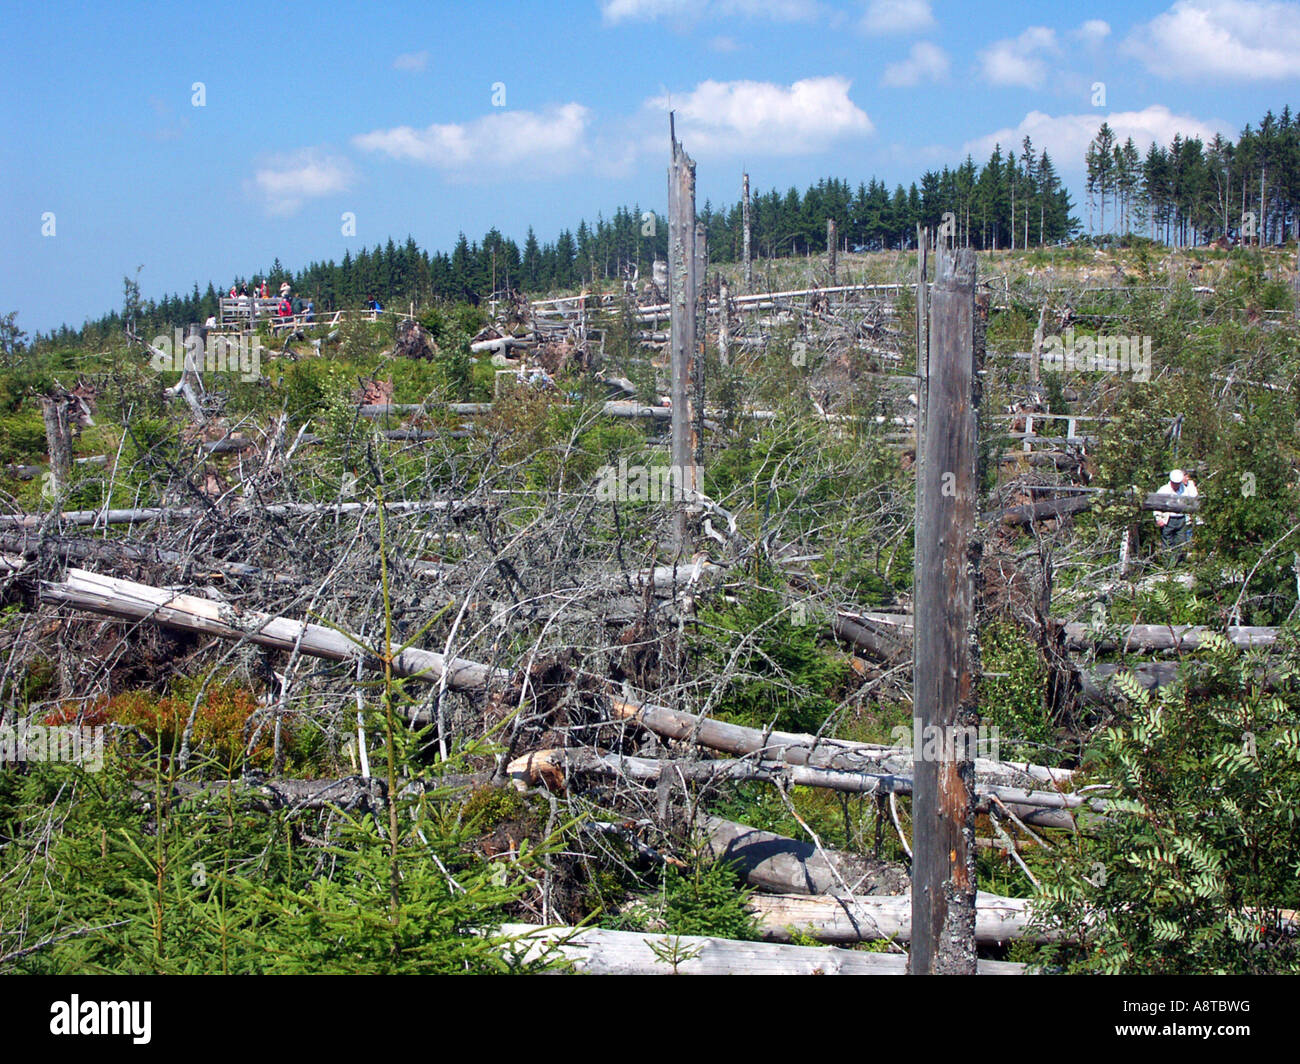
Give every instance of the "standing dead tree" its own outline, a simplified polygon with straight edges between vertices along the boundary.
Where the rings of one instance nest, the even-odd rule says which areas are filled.
[[[940,248],[929,300],[928,350],[918,350],[918,366],[924,363],[927,382],[915,533],[915,588],[914,713],[924,734],[936,727],[940,736],[964,735],[976,725],[975,581],[980,547],[974,535],[978,503],[975,389],[975,261],[973,251]],[[975,972],[974,754],[963,743],[941,742],[937,758],[916,756],[913,801],[914,844],[912,911],[913,942],[909,970],[914,974],[966,974]]]
[[[673,119],[670,114],[670,133],[672,153],[669,181],[669,298],[671,306],[672,466],[678,503],[674,531],[674,545],[678,552],[689,549],[687,530],[689,509],[685,503],[699,488],[696,458],[698,443],[693,407],[692,383],[696,349],[696,303],[698,295],[695,207],[695,163],[676,140]]]
[[[60,386],[40,399],[50,463],[47,495],[57,501],[64,496],[68,486],[68,479],[72,464],[72,438],[71,421],[69,413],[73,397]]]
[[[745,293],[752,292],[753,281],[751,251],[751,228],[750,217],[751,211],[749,175],[745,172],[742,176],[743,273]]]

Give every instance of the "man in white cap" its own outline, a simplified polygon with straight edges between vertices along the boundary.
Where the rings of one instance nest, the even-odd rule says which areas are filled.
[[[1160,529],[1164,545],[1171,548],[1190,541],[1193,527],[1190,515],[1168,511],[1155,511],[1155,522]],[[1157,494],[1167,494],[1185,498],[1193,498],[1198,496],[1196,485],[1182,469],[1175,469],[1170,472],[1168,483],[1157,490]]]

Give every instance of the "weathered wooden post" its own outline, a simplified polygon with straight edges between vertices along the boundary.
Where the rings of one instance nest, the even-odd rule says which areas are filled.
[[[672,420],[671,425],[671,456],[675,506],[674,547],[679,550],[687,548],[687,499],[697,488],[695,425],[692,408],[692,366],[696,351],[696,303],[698,292],[696,272],[695,163],[676,140],[674,116],[670,113],[670,134],[672,154],[669,182],[669,279]]]
[[[914,755],[912,905],[913,931],[909,967],[912,974],[962,974],[976,971],[975,937],[974,750],[978,714],[974,696],[978,656],[975,640],[975,588],[980,546],[975,534],[977,479],[975,329],[975,255],[968,248],[953,252],[943,240],[937,251],[936,277],[927,297],[929,313],[921,449],[917,486],[914,588]]]
[[[750,215],[750,191],[749,176],[746,172],[742,174],[742,219],[743,241],[743,274],[746,295],[752,292],[751,230]]]
[[[832,286],[837,282],[837,234],[834,219],[828,217],[827,225],[828,270]]]

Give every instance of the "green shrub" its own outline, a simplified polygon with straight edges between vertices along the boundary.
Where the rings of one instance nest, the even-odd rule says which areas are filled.
[[[1257,677],[1264,663],[1232,648],[1222,636],[1212,636],[1198,656],[1195,699],[1183,684],[1148,693],[1126,674],[1117,681],[1132,707],[1130,719],[1105,731],[1086,762],[1092,782],[1111,782],[1105,818],[1091,817],[1090,832],[1062,838],[1044,872],[1040,925],[1064,934],[1070,944],[1049,952],[1073,971],[1156,974],[1300,972],[1300,944],[1284,927],[1282,910],[1300,907],[1300,819],[1295,812],[1300,800],[1300,695],[1295,682],[1300,666],[1294,639],[1288,641],[1284,657],[1273,661],[1281,676],[1277,693],[1265,692]]]

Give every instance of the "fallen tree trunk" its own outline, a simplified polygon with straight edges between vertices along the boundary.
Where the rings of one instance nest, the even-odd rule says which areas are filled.
[[[1171,635],[1169,626],[1132,626],[1127,634],[1117,638],[1098,634],[1086,625],[1066,624],[1067,644],[1074,649],[1094,646],[1104,649],[1122,647],[1130,651],[1174,649],[1193,649],[1201,645],[1207,635],[1217,629],[1175,626]],[[1073,670],[1079,681],[1078,698],[1085,705],[1108,705],[1115,701],[1113,677],[1121,671],[1131,671],[1144,689],[1151,690],[1171,684],[1177,677],[1179,663],[1170,662],[1124,666],[1104,664]],[[901,656],[883,657],[890,644],[871,632],[868,638],[860,638],[861,629],[850,625],[836,630],[845,640],[869,655],[896,665],[906,661],[911,652],[905,650]],[[1277,629],[1244,627],[1227,629],[1229,640],[1235,645],[1245,647],[1275,645]],[[911,617],[906,615],[864,614],[875,625],[893,626],[900,633],[911,634]],[[844,619],[852,621],[859,615],[843,614]]]
[[[684,974],[709,975],[741,975],[906,974],[906,957],[900,954],[878,954],[828,947],[809,947],[760,942],[747,942],[695,936],[612,931],[596,928],[546,927],[524,924],[504,924],[500,931],[514,939],[509,948],[527,947],[522,951],[525,959],[535,959],[555,947],[583,973],[609,975]],[[1026,966],[1010,962],[978,961],[979,975],[1024,975]]]
[[[221,510],[215,507],[153,507],[126,509],[64,511],[57,516],[60,523],[74,525],[104,525],[137,523],[162,519],[189,520],[215,514],[232,517],[242,513],[275,515],[350,514],[368,515],[377,512],[377,504],[372,502],[320,502],[237,506],[230,510]],[[478,512],[484,504],[450,500],[387,501],[383,505],[386,513],[411,513],[450,510],[456,515]],[[0,514],[0,527],[21,528],[35,528],[52,517],[48,514]]]
[[[910,880],[903,865],[866,856],[830,849],[819,850],[814,844],[775,834],[722,818],[707,816],[700,820],[701,831],[710,853],[716,859],[730,862],[750,885],[762,891],[779,894],[808,894],[899,895],[910,888]]]
[[[911,935],[911,893],[890,897],[857,897],[754,894],[749,901],[749,907],[760,918],[764,940],[787,942],[792,938],[792,929],[827,943],[851,943],[882,940],[910,941]],[[982,944],[1001,944],[1012,940],[1053,941],[1055,936],[1030,931],[1030,902],[1026,899],[1009,898],[980,891],[976,897],[975,940]]]
[[[387,781],[377,777],[354,776],[320,779],[266,778],[252,775],[239,779],[202,782],[176,781],[167,793],[178,799],[189,800],[204,797],[224,802],[231,796],[240,801],[251,801],[264,809],[314,810],[337,807],[346,810],[383,808],[387,799]],[[491,785],[491,773],[477,773],[439,776],[425,781],[403,780],[398,793],[403,797],[425,793]],[[141,786],[134,789],[135,797],[152,802],[156,796],[153,787]]]
[[[377,665],[378,655],[364,655],[347,635],[330,628],[280,617],[71,568],[63,581],[38,581],[42,600],[94,612],[255,643],[336,661],[353,661],[360,657]],[[714,720],[648,703],[638,706],[611,697],[609,706],[614,717],[636,722],[665,737],[696,742],[723,751],[817,769],[855,772],[876,771],[910,776],[911,748],[832,740],[805,734],[760,730]],[[457,691],[483,691],[491,682],[506,682],[509,671],[423,649],[408,648],[393,661],[395,674],[437,681],[446,673],[448,686]],[[1035,781],[1066,782],[1073,772],[1027,764],[1010,764],[977,757],[974,767],[985,783],[1016,787]],[[27,564],[17,555],[0,555],[0,569],[20,573]]]
[[[216,574],[265,579],[281,582],[293,582],[293,578],[281,573],[273,573],[260,567],[229,561],[208,561],[175,551],[148,546],[138,546],[119,540],[41,537],[23,532],[0,533],[0,549],[29,558],[38,557],[47,551],[64,560],[98,560],[110,565],[164,565],[192,567],[196,575],[214,570]]]
[[[1116,631],[1076,622],[1061,624],[1068,649],[1175,650],[1194,650],[1203,645],[1207,636],[1217,634],[1224,635],[1232,645],[1243,648],[1275,646],[1280,628],[1261,626],[1231,626],[1221,629],[1209,626],[1134,624]],[[906,613],[872,613],[842,612],[839,616],[860,626],[869,625],[910,635],[913,617]]]
[[[831,623],[832,631],[835,636],[887,664],[898,664],[910,659],[911,647],[887,635],[874,630],[859,617],[841,612],[834,614]]]
[[[1195,650],[1204,644],[1207,636],[1211,634],[1223,635],[1233,646],[1245,648],[1274,646],[1277,642],[1279,629],[1274,627],[1231,626],[1223,630],[1202,626],[1135,624],[1117,633],[1110,633],[1082,623],[1067,623],[1063,627],[1067,647],[1071,649],[1118,649],[1126,651],[1141,650]]]
[[[307,655],[329,660],[353,662],[360,658],[374,668],[383,664],[375,653],[363,653],[348,635],[326,626],[306,623],[144,585],[71,568],[62,582],[38,581],[41,600],[115,617],[141,621],[233,639],[239,639],[282,650],[297,650]],[[409,647],[392,660],[394,674],[438,681],[446,674],[448,686],[455,690],[481,691],[492,681],[505,682],[508,671],[426,650]],[[25,566],[23,559],[10,555],[0,555],[0,571],[20,572]]]
[[[1084,496],[1050,500],[1008,509],[996,515],[996,520],[1005,525],[1011,526],[1031,524],[1040,520],[1061,517],[1085,511],[1106,497],[1100,493]],[[1188,514],[1200,511],[1201,497],[1188,498],[1160,493],[1150,493],[1140,500],[1139,509],[1149,511],[1160,511]],[[1117,496],[1113,494],[1109,497],[1113,499]]]
[[[510,763],[506,771],[520,790],[542,785],[563,791],[574,777],[582,777],[655,783],[662,779],[703,784],[744,781],[777,783],[826,789],[839,793],[912,796],[915,785],[910,777],[886,773],[826,769],[769,761],[653,759],[601,752],[590,748],[550,748],[523,755]],[[1076,826],[1066,810],[1080,809],[1103,815],[1110,808],[1104,799],[1088,799],[1068,794],[1011,787],[976,785],[976,811],[986,814],[1007,807],[1024,821],[1039,826],[1071,828]]]
[[[762,730],[724,722],[649,703],[637,705],[615,698],[610,698],[611,713],[616,717],[635,722],[664,737],[691,742],[733,754],[819,768],[854,772],[878,771],[911,775],[911,748],[837,740],[806,734]],[[1063,783],[1072,779],[1072,770],[976,758],[975,772],[990,782],[1022,783],[1026,780]]]

